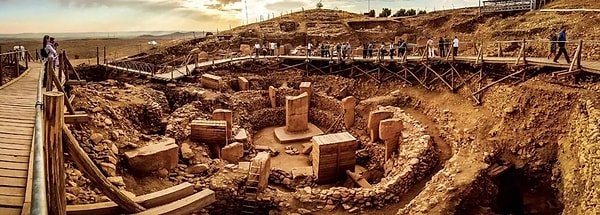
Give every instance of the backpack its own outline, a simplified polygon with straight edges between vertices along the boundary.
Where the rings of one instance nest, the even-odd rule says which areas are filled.
[[[44,49],[46,48],[42,48],[40,51],[40,54],[42,58],[47,58],[48,56],[48,54],[46,50]]]

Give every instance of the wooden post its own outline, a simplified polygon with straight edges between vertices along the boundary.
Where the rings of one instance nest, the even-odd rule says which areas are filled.
[[[578,55],[575,57],[577,57],[576,61],[577,59],[577,69],[581,69],[581,58],[583,46],[583,40],[580,39],[579,42]]]
[[[3,63],[2,59],[3,55],[2,57],[1,52],[0,50],[0,86],[4,85],[3,84],[3,75],[2,66],[3,68],[2,61]]]
[[[523,51],[522,49],[523,62],[524,64],[528,63],[526,61],[526,39],[523,39],[522,43]]]
[[[28,64],[30,59],[30,55],[29,51],[26,51],[25,54],[25,63],[26,69],[29,69]]]
[[[502,49],[502,43],[498,42],[498,57],[502,57],[503,56]]]
[[[54,62],[51,60],[47,60],[46,67],[46,91],[52,91],[53,87],[52,82],[53,84],[53,77],[52,77],[54,73]]]
[[[106,56],[106,48],[104,45],[103,50],[103,59],[105,65],[107,63]]]
[[[64,123],[64,94],[61,92],[44,92],[44,145],[46,149],[47,161],[47,181],[49,186],[47,186],[47,198],[49,209],[48,208],[49,214],[66,215],[66,202],[65,179],[64,159],[63,155],[62,132],[62,127]]]
[[[14,57],[15,69],[17,76],[20,76],[19,60],[19,52],[15,52],[13,55]]]
[[[141,206],[125,195],[104,176],[89,157],[85,151],[81,148],[77,141],[68,128],[67,125],[62,125],[62,134],[66,145],[70,155],[77,167],[85,174],[87,178],[91,180],[94,186],[100,190],[105,195],[122,208],[127,211],[133,213],[144,211],[146,209]]]
[[[99,48],[97,45],[96,49],[97,47],[96,53],[97,57],[96,55],[97,59],[97,65],[101,64],[100,63],[100,62],[99,58],[100,60],[99,55]]]

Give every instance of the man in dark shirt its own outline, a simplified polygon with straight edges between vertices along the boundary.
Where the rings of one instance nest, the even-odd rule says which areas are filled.
[[[554,59],[554,63],[558,63],[557,59],[558,60],[563,53],[568,64],[570,61],[569,56],[565,47],[567,39],[566,36],[566,27],[562,27],[561,30],[558,35],[558,45],[559,49],[558,53]]]

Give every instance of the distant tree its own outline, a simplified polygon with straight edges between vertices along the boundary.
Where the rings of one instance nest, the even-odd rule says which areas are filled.
[[[392,11],[390,10],[392,9],[387,8],[383,8],[381,14],[380,12],[379,17],[388,17],[390,16]]]
[[[321,9],[323,7],[323,3],[322,5],[321,1],[319,1],[316,6],[317,6],[318,9]]]
[[[399,17],[406,16],[406,11],[405,9],[401,9],[399,10],[393,15],[391,16],[394,17]]]
[[[419,10],[418,13],[418,15],[425,14],[427,14],[427,11],[425,10]]]
[[[370,10],[368,14],[369,17],[375,17],[375,10]]]
[[[416,10],[412,9],[410,9],[406,11],[405,15],[408,16],[412,16],[416,15]]]

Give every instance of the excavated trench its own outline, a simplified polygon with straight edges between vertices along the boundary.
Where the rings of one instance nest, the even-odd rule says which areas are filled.
[[[255,155],[254,145],[259,144],[274,145],[279,144],[272,135],[272,127],[285,125],[285,95],[298,95],[298,85],[304,81],[311,82],[316,96],[311,100],[309,121],[330,133],[348,131],[358,138],[357,164],[372,174],[366,179],[378,189],[346,188],[343,180],[331,184],[319,185],[310,179],[283,183],[294,165],[308,166],[307,156],[292,160],[280,147],[275,149],[281,153],[274,158],[271,185],[261,203],[263,211],[294,212],[299,208],[322,214],[361,211],[365,213],[404,214],[470,214],[475,213],[508,214],[560,214],[575,201],[566,199],[573,195],[562,176],[562,171],[571,171],[576,165],[567,166],[567,161],[559,157],[577,153],[558,141],[578,142],[572,124],[576,118],[572,112],[581,108],[580,104],[572,101],[596,97],[593,92],[579,92],[575,89],[535,79],[516,85],[501,85],[493,87],[484,94],[484,105],[473,106],[464,88],[455,93],[442,90],[430,91],[408,86],[401,82],[391,81],[378,85],[367,79],[354,80],[338,76],[303,76],[303,72],[290,71],[249,73],[224,71],[214,71],[210,73],[222,76],[227,85],[221,92],[200,88],[199,77],[192,77],[174,85],[148,82],[135,77],[115,76],[113,72],[101,75],[94,71],[92,80],[105,83],[107,78],[117,79],[121,83],[105,87],[110,91],[130,87],[146,95],[162,94],[161,117],[147,118],[112,118],[113,123],[120,124],[119,119],[127,121],[124,126],[140,127],[140,133],[152,138],[166,136],[175,138],[178,144],[191,144],[199,160],[215,166],[207,172],[188,178],[178,173],[194,163],[181,157],[177,169],[164,174],[139,175],[129,174],[126,167],[117,167],[126,177],[126,188],[139,196],[153,190],[134,188],[139,185],[127,181],[146,181],[150,184],[157,183],[153,178],[163,178],[159,189],[185,181],[194,182],[197,189],[208,188],[215,189],[219,201],[205,211],[214,214],[228,213],[219,208],[240,206],[238,189],[244,183],[244,174],[231,171],[230,176],[223,176],[223,161],[211,161],[209,151],[199,143],[191,143],[187,139],[190,119],[209,118],[213,110],[218,108],[231,109],[234,113],[235,128],[245,128],[254,139],[254,143],[245,145],[245,161]],[[420,155],[433,155],[434,159],[421,158],[416,166],[408,167],[400,163],[408,163],[410,156],[403,158],[402,149],[410,152],[411,148],[401,148],[398,166],[389,174],[384,174],[384,164],[380,160],[382,149],[370,143],[366,126],[366,114],[380,107],[393,109],[398,117],[404,117],[422,129],[418,135],[429,135],[433,154],[426,150],[416,153]],[[339,104],[340,99],[351,95],[358,98],[356,126],[346,130],[337,119],[343,111]],[[276,87],[278,108],[270,108],[267,91],[270,85]],[[406,168],[420,169],[408,183],[398,179]],[[239,75],[249,79],[251,91],[240,91],[236,80]],[[103,130],[99,125],[88,130],[84,128],[79,134],[83,140],[89,137],[89,132]],[[495,167],[493,163],[507,166],[507,170],[495,175],[488,174]],[[85,96],[102,87],[87,87],[89,91],[81,93]],[[341,198],[334,196],[351,192],[352,198]],[[89,154],[101,154],[90,145]],[[125,133],[131,140],[139,133]],[[376,195],[385,196],[387,192],[393,195],[379,200]],[[81,107],[93,109],[89,104],[77,104]],[[291,144],[296,148],[301,149],[301,144]],[[385,183],[400,187],[389,188]]]

